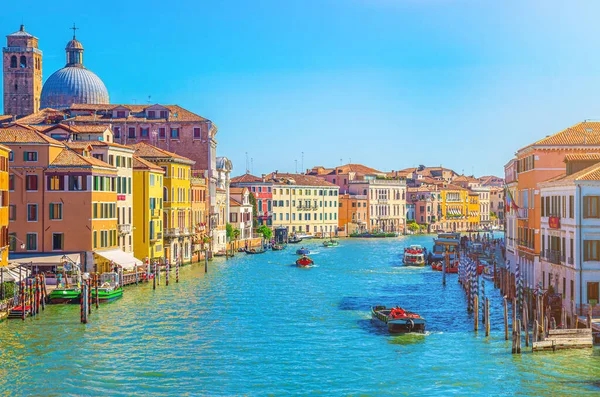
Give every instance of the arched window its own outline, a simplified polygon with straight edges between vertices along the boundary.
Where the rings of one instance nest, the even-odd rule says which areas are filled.
[[[14,54],[11,58],[10,67],[12,68],[16,68],[17,66],[17,58]]]
[[[168,189],[167,187],[163,187],[163,200],[164,202],[168,202],[169,201],[168,198]]]
[[[27,66],[27,60],[25,56],[23,54],[20,58],[20,68],[26,68]]]
[[[18,90],[18,84],[15,83],[14,86],[14,91],[17,92]]]

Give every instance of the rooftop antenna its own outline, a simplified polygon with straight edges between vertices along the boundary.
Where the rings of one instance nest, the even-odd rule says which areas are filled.
[[[303,173],[304,170],[304,152],[302,152],[301,163],[301,169]]]
[[[150,104],[151,104],[151,95],[148,95],[148,98],[147,103]]]
[[[246,173],[249,173],[250,172],[249,167],[249,161],[248,152],[245,152],[246,158]]]
[[[69,29],[73,30],[74,34],[73,32],[73,40],[77,39],[76,38],[76,30],[80,29],[76,27],[75,23],[73,23],[73,27]]]

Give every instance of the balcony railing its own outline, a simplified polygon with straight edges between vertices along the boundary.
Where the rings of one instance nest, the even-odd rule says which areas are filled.
[[[186,228],[180,228],[179,231],[180,235],[183,236],[188,236],[192,234],[193,234],[191,230],[192,229]]]
[[[154,208],[154,209],[149,210],[151,211],[151,217],[156,218],[160,217],[162,212],[162,210]]]
[[[545,255],[545,259],[549,262],[555,264],[560,264],[565,261],[565,256],[560,251],[547,249]]]
[[[165,230],[165,237],[178,237],[180,233],[180,229],[178,228],[169,228]]]
[[[156,242],[162,239],[162,232],[157,232],[159,233],[155,233],[153,237],[152,235],[150,238],[150,242]]]
[[[131,224],[119,224],[118,227],[118,233],[122,235],[131,233]]]
[[[528,209],[526,208],[519,208],[517,212],[517,218],[520,219],[528,219]]]

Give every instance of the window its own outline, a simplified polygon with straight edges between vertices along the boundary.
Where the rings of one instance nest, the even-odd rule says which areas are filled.
[[[129,127],[128,130],[128,138],[135,138],[136,136],[135,131],[135,127]]]
[[[10,152],[9,152],[8,156],[8,160],[12,162],[13,160],[14,162],[14,152],[12,151]]]
[[[17,58],[14,54],[11,58],[10,67],[13,68],[17,68]]]
[[[53,233],[52,236],[52,249],[54,250],[58,250],[62,251],[64,248],[64,234],[62,233]]]
[[[9,233],[8,236],[9,241],[8,242],[9,247],[9,251],[15,251],[16,249],[17,240],[16,233]]]
[[[149,110],[148,113],[148,118],[153,118],[151,119],[155,118],[155,111],[151,110]]]
[[[38,189],[38,176],[36,175],[27,175],[26,178],[26,190],[31,191],[37,191]]]
[[[26,249],[30,251],[35,250],[37,250],[37,234],[35,233],[27,233],[26,236]]]
[[[113,131],[114,133],[114,138],[120,138],[121,134],[121,128],[119,127],[114,127]]]
[[[193,132],[195,140],[196,139],[200,139],[201,137],[201,128],[199,127],[194,127]]]
[[[574,217],[574,197],[575,196],[571,195],[569,197],[569,218],[573,219]]]
[[[149,129],[147,128],[141,128],[140,131],[140,136],[143,138],[148,138],[149,136]]]
[[[36,220],[38,219],[37,212],[37,204],[28,204],[27,207],[27,221],[32,222],[38,221]]]
[[[38,153],[33,151],[24,151],[24,161],[33,162],[37,161],[38,159]]]
[[[168,118],[168,111],[160,111],[160,117],[162,118],[166,118],[164,119]]]
[[[171,139],[179,139],[179,128],[171,128]]]
[[[159,138],[162,139],[166,139],[166,128],[162,127],[160,127],[159,130]]]
[[[9,205],[9,220],[12,221],[16,220],[16,205]]]
[[[584,261],[595,261],[600,260],[599,252],[600,244],[600,240],[584,240]]]
[[[20,57],[20,68],[26,68],[27,66],[27,60],[25,56],[23,55],[21,56]]]
[[[84,190],[83,181],[84,183],[84,178],[81,176],[75,176],[71,175],[73,176],[69,176],[69,191],[79,191]]]
[[[598,303],[599,297],[599,287],[600,283],[598,282],[588,282],[587,285],[587,303],[589,303],[593,300],[597,303]]]
[[[62,203],[50,203],[49,206],[49,219],[54,220],[62,220]]]
[[[48,190],[53,191],[60,191],[64,190],[64,177],[62,176],[49,176],[48,179]]]
[[[94,231],[93,234],[93,248],[97,248],[98,247],[97,242],[97,231]]]
[[[15,183],[14,176],[12,173],[10,176],[9,174],[9,191],[14,191],[15,187]]]
[[[584,215],[584,218],[600,218],[600,196],[584,196],[584,207],[583,211]]]
[[[118,110],[120,111],[117,111],[117,118],[125,118],[125,116],[126,112],[122,110]]]

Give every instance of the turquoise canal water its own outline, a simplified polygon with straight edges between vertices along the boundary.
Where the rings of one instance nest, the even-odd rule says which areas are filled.
[[[310,269],[293,268],[295,245],[283,252],[270,252],[263,255],[238,255],[234,259],[213,261],[206,276],[202,264],[182,268],[180,283],[152,290],[152,285],[127,287],[124,298],[93,311],[89,325],[80,325],[78,306],[52,306],[35,319],[0,322],[0,396],[106,396],[333,395],[380,396],[394,395],[469,396],[502,395],[600,395],[600,357],[598,349],[511,355],[509,342],[503,340],[501,300],[488,284],[486,290],[492,298],[492,336],[472,333],[472,317],[467,314],[465,299],[454,274],[449,276],[446,288],[441,286],[441,274],[428,269],[402,267],[400,255],[404,246],[415,243],[431,246],[432,237],[409,237],[390,240],[342,240],[340,248],[322,249],[317,241],[305,244],[318,252],[313,257],[318,266]],[[369,306],[376,304],[398,304],[422,314],[428,321],[428,335],[390,336],[370,323]]]

